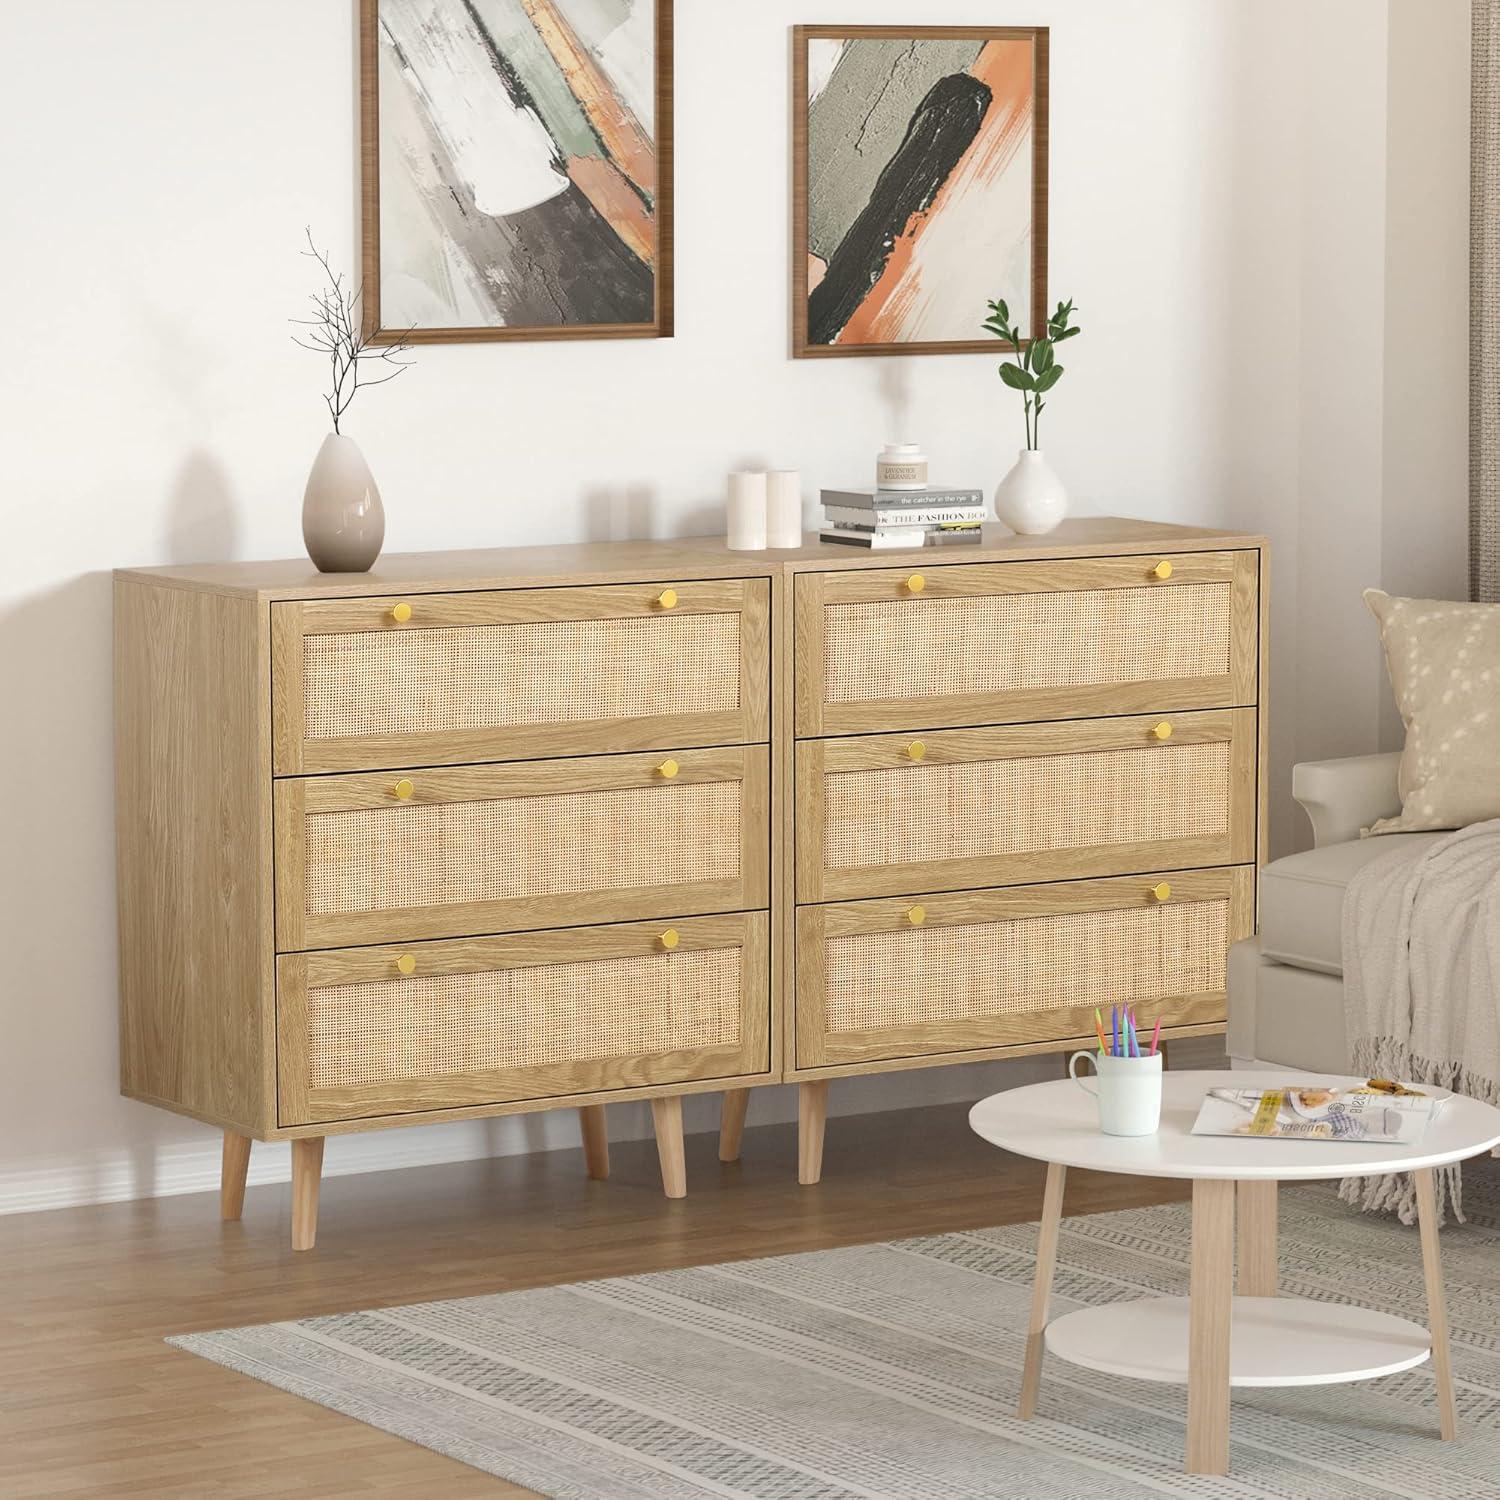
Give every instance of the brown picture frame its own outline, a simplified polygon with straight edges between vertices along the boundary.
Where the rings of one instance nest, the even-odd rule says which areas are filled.
[[[815,40],[858,39],[986,41],[1030,40],[1034,48],[1034,111],[1032,135],[1032,216],[1031,281],[1028,325],[1035,331],[1045,327],[1049,310],[1047,280],[1048,244],[1050,28],[1043,26],[819,26],[794,26],[792,37],[792,90],[791,345],[794,358],[824,358],[965,353],[1004,354],[1012,347],[995,338],[840,345],[810,341],[808,332],[809,160],[808,42]],[[983,308],[976,309],[975,329],[983,322]]]
[[[360,0],[359,25],[362,325],[365,336],[378,345],[401,341],[409,344],[673,337],[674,325],[674,119],[673,115],[674,35],[673,0],[655,0],[655,130],[656,192],[652,207],[655,230],[654,317],[650,322],[458,327],[387,327],[382,323],[380,261],[379,50],[377,28],[379,0]]]

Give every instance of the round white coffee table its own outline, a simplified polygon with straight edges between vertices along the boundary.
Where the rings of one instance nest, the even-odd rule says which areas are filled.
[[[969,1114],[974,1132],[998,1147],[1048,1163],[1019,1413],[1024,1420],[1035,1414],[1044,1347],[1069,1362],[1119,1375],[1188,1385],[1187,1472],[1227,1473],[1230,1387],[1333,1383],[1365,1379],[1433,1360],[1442,1437],[1457,1436],[1432,1170],[1500,1146],[1500,1110],[1466,1097],[1451,1096],[1419,1146],[1194,1136],[1190,1132],[1208,1088],[1274,1088],[1294,1081],[1358,1087],[1360,1079],[1306,1079],[1235,1071],[1166,1073],[1160,1129],[1152,1136],[1125,1138],[1101,1134],[1094,1100],[1070,1080],[1025,1086],[983,1099]],[[1381,1312],[1277,1296],[1277,1182],[1415,1172],[1429,1328]],[[1047,1323],[1067,1167],[1193,1181],[1190,1296],[1147,1299],[1077,1311]],[[1238,1198],[1238,1283],[1236,1288],[1236,1194]]]

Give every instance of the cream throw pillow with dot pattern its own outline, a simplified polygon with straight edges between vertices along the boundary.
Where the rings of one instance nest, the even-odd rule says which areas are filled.
[[[1391,685],[1407,734],[1398,777],[1403,812],[1397,817],[1379,820],[1367,831],[1372,834],[1456,828],[1500,816],[1500,605],[1395,598],[1373,588],[1362,596],[1379,623]]]

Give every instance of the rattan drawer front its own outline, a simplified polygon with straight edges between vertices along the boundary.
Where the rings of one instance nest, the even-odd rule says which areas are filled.
[[[750,742],[766,738],[768,722],[768,584],[763,580],[730,580],[329,601],[273,604],[273,738],[277,775],[537,757],[606,750]]]
[[[448,768],[288,779],[276,782],[277,947],[281,951],[474,934],[764,907],[768,899],[768,772],[765,746]]]
[[[938,732],[910,735],[802,741],[797,748],[797,899],[806,902],[1250,862],[1255,858],[1256,714],[1246,709]]]
[[[763,913],[685,919],[671,924],[631,924],[407,946],[375,947],[283,956],[278,962],[279,1121],[292,1125],[529,1101],[565,1102],[568,1096],[761,1073],[769,1068],[767,919]]]
[[[1063,718],[1200,707],[1248,706],[1256,702],[1258,559],[1253,551],[1187,554],[1158,560],[1172,566],[1165,580],[1151,572],[1158,559],[1137,557],[1049,562],[930,566],[922,571],[872,569],[797,578],[797,733],[812,735]]]
[[[901,900],[800,908],[798,915],[796,1062],[800,1069],[928,1057],[934,1061],[1048,1042],[1087,1044],[1095,1007],[1131,1003],[1148,1026],[1161,1016],[1164,1029],[1223,1021],[1226,948],[1253,930],[1251,867],[1170,873],[1167,900],[1152,895],[1156,877],[1082,881]]]

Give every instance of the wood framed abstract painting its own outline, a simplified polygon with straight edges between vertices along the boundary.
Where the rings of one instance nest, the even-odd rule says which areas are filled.
[[[360,0],[364,320],[377,340],[442,341],[670,336],[672,329],[672,0]]]
[[[1023,329],[1043,328],[1046,320],[1048,31],[1045,27],[796,27],[794,34],[793,348],[797,357],[996,351],[995,339],[980,332],[989,299],[1006,299]]]

